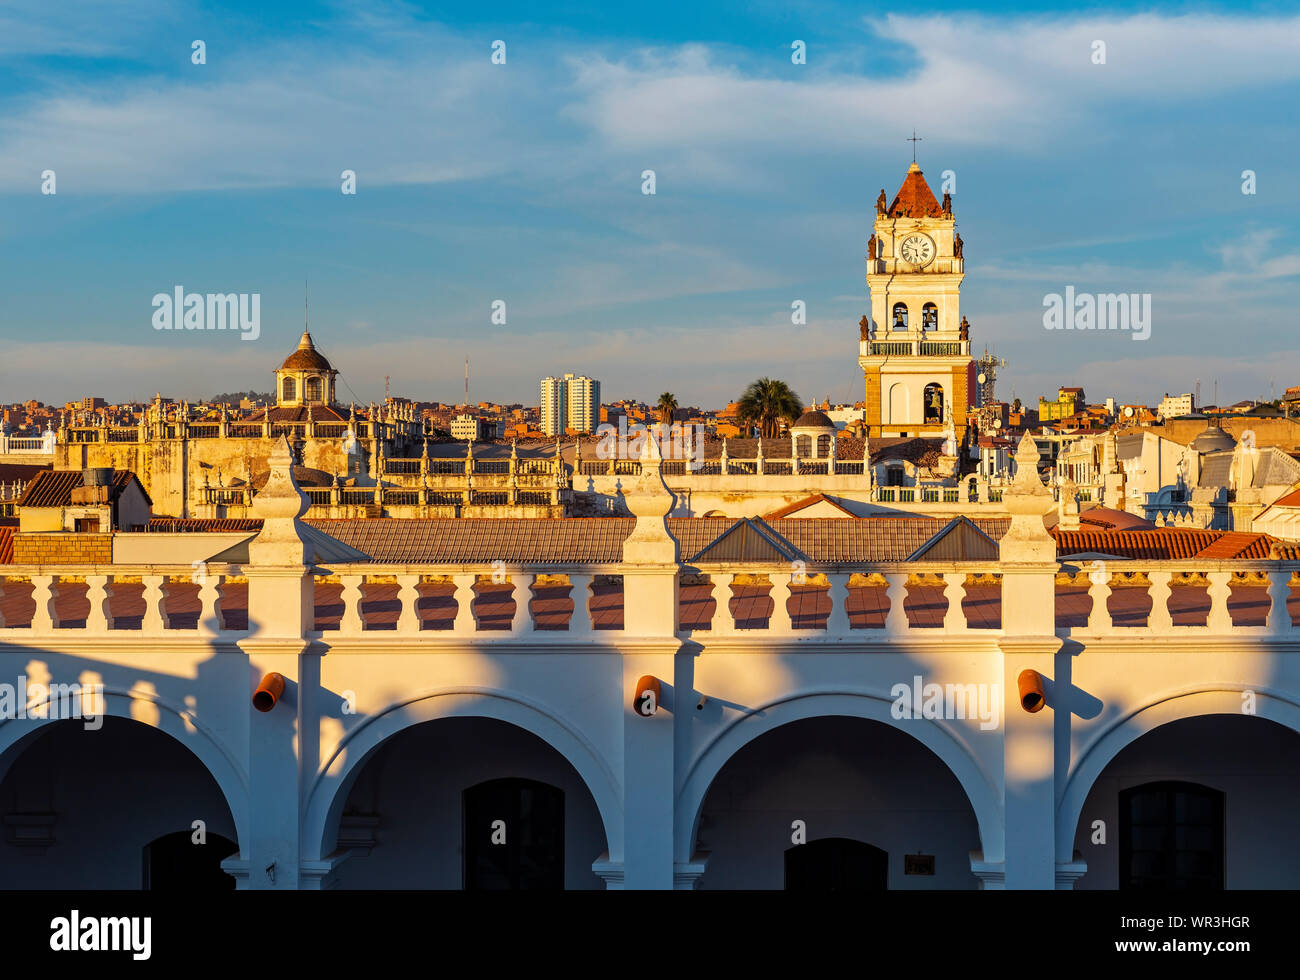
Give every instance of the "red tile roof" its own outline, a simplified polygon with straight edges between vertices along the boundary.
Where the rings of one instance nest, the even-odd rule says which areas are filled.
[[[927,184],[920,169],[910,169],[887,212],[890,217],[938,217],[942,215],[942,207]]]
[[[818,493],[794,502],[763,516],[768,520],[777,519],[792,516],[819,503],[825,503],[849,517],[857,516],[835,500],[822,493]]]
[[[1168,528],[1101,530],[1062,530],[1055,527],[1049,530],[1057,542],[1058,555],[1089,553],[1111,554],[1125,558],[1159,560],[1199,559],[1218,560],[1241,559],[1268,559],[1275,541],[1269,535],[1244,532],[1227,532],[1204,529]]]
[[[19,507],[63,507],[71,504],[71,495],[73,490],[84,485],[82,470],[47,470],[36,475],[17,502]],[[114,470],[112,499],[116,498],[134,481],[148,501],[148,494],[132,472],[128,470]]]
[[[13,526],[0,526],[0,564],[12,564],[14,559],[13,556],[13,537],[16,530]]]

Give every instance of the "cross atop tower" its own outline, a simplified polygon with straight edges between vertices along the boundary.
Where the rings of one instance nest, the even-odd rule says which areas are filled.
[[[904,139],[905,141],[909,141],[913,143],[913,163],[916,163],[916,143],[924,140],[923,138],[917,137],[914,129],[913,134],[911,138]]]

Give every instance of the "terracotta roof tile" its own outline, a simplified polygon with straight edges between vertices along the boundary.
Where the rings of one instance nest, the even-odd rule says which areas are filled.
[[[84,484],[82,470],[45,470],[36,475],[17,502],[19,507],[63,507],[70,505],[72,491]],[[113,481],[113,499],[117,498],[133,480],[138,482],[130,470],[114,470]],[[141,484],[141,493],[145,492]]]
[[[0,564],[13,564],[13,537],[16,529],[11,526],[0,526]]]
[[[938,217],[942,215],[942,207],[927,184],[920,169],[910,169],[893,201],[889,206],[887,214],[891,217]]]

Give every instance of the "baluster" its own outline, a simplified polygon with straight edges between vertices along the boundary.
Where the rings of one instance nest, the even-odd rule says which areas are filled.
[[[772,585],[769,596],[773,602],[773,606],[768,623],[768,631],[775,635],[787,635],[793,632],[793,625],[787,604],[792,594],[790,588],[791,574],[786,572],[770,574]]]
[[[947,601],[947,609],[944,616],[943,627],[944,632],[965,632],[969,627],[967,619],[962,603],[966,593],[966,575],[963,571],[958,573],[943,573],[943,578],[946,584],[944,596]]]
[[[571,637],[588,637],[595,631],[589,607],[590,587],[595,577],[589,574],[569,573],[568,577],[571,586],[570,597],[574,605],[568,626],[568,631]]]
[[[1113,622],[1108,606],[1108,600],[1112,590],[1110,586],[1110,573],[1104,569],[1104,563],[1100,569],[1090,572],[1089,596],[1091,601],[1088,623],[1089,630],[1096,633],[1107,632],[1113,628]]]
[[[6,622],[3,613],[3,607],[0,603],[0,628],[6,628]],[[3,600],[5,580],[4,576],[0,575],[0,600]]]
[[[910,629],[904,605],[907,592],[908,573],[889,573],[885,575],[888,584],[887,595],[889,601],[889,607],[885,622],[885,632],[890,635],[899,635],[904,634]]]
[[[1172,594],[1170,583],[1173,574],[1168,571],[1155,570],[1147,573],[1151,584],[1148,591],[1152,604],[1148,619],[1147,628],[1153,632],[1162,633],[1172,628],[1173,624],[1169,601]]]
[[[145,604],[145,610],[142,620],[142,631],[149,634],[161,632],[170,628],[170,621],[166,608],[167,588],[169,581],[168,576],[156,575],[143,575],[142,580],[144,587],[142,598]]]
[[[221,587],[226,576],[205,571],[200,577],[199,583],[200,587],[198,596],[200,607],[198,626],[199,636],[215,636],[224,630],[223,613],[221,607]]]
[[[474,589],[477,579],[476,574],[460,574],[452,577],[456,587],[455,596],[457,607],[457,611],[453,626],[453,632],[459,634],[471,634],[477,631],[478,618],[474,608],[475,593]]]
[[[709,575],[713,586],[712,597],[715,602],[715,611],[711,625],[711,634],[717,636],[725,636],[734,635],[737,631],[729,605],[732,592],[730,577],[724,574]]]
[[[113,629],[114,622],[110,605],[112,590],[110,577],[106,575],[88,575],[86,579],[89,608],[86,621],[87,630],[95,632],[106,632]]]
[[[340,635],[357,635],[363,632],[365,628],[361,607],[363,575],[347,574],[339,576],[342,585],[341,600],[344,606],[339,626]]]
[[[852,630],[848,609],[850,574],[846,573],[827,574],[829,585],[828,596],[831,601],[831,607],[827,620],[827,633],[835,635],[846,635]]]
[[[36,605],[32,621],[32,632],[50,631],[56,628],[58,623],[55,605],[58,592],[58,583],[57,576],[47,575],[35,575],[30,578],[34,587],[33,596]]]
[[[536,577],[523,573],[518,573],[510,576],[510,581],[513,587],[512,596],[515,602],[515,609],[510,628],[510,634],[517,635],[532,632],[533,624],[530,607],[533,595],[531,586]]]
[[[400,587],[397,598],[399,603],[399,616],[397,622],[397,633],[405,635],[418,634],[421,628],[417,605],[419,597],[418,585],[419,581],[419,575],[398,575],[397,580]]]
[[[1268,593],[1271,600],[1267,623],[1267,628],[1270,633],[1277,634],[1289,633],[1292,629],[1291,615],[1286,605],[1290,596],[1290,582],[1292,574],[1290,570],[1274,570],[1267,573],[1269,581]]]
[[[1232,631],[1232,623],[1228,605],[1230,593],[1229,582],[1231,578],[1231,572],[1216,571],[1207,573],[1207,578],[1210,583],[1207,592],[1211,600],[1211,607],[1207,621],[1207,628],[1216,633],[1228,633]]]

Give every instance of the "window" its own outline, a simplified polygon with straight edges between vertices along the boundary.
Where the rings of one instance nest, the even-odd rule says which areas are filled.
[[[1224,890],[1224,793],[1188,782],[1156,782],[1128,789],[1120,792],[1120,862],[1119,887],[1123,890]]]
[[[544,783],[518,778],[504,778],[479,784],[464,791],[464,885],[467,890],[562,890],[564,886],[564,798],[562,790]]]
[[[817,458],[828,458],[831,456],[832,436],[824,434],[817,437]]]
[[[75,519],[75,530],[80,533],[98,533],[100,529],[100,519],[97,517],[84,517]]]
[[[322,379],[318,377],[311,377],[306,380],[305,389],[305,400],[309,402],[319,402],[323,400],[322,395]]]
[[[284,379],[282,383],[282,401],[292,401],[296,399],[297,388],[296,383],[294,378],[289,377]]]
[[[871,891],[886,890],[888,886],[888,852],[865,843],[845,838],[826,838],[791,847],[785,851],[785,889],[793,891]]]

